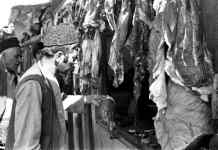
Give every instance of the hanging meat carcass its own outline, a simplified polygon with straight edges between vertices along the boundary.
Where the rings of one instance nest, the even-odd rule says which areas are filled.
[[[99,3],[96,3],[92,0],[90,0],[88,3],[87,9],[88,9],[84,19],[83,26],[85,29],[87,26],[91,26],[95,27],[99,25],[97,23],[96,20],[96,16],[98,11],[99,5]],[[96,5],[95,7],[93,3],[97,4]]]
[[[129,56],[129,58],[127,55],[127,61],[131,62],[127,64],[133,65],[134,69],[134,79],[133,77],[134,83],[134,92],[133,90],[135,100],[137,103],[137,101],[141,95],[141,89],[143,85],[144,84],[145,84],[144,79],[146,75],[147,69],[147,63],[146,58],[147,60],[148,43],[149,33],[150,33],[149,28],[140,18],[142,18],[142,17],[138,15],[142,15],[138,12],[140,11],[146,15],[150,16],[151,10],[149,7],[149,2],[151,1],[143,0],[137,0],[133,19],[133,27],[131,32],[125,44],[123,54],[126,58],[126,54],[130,55]],[[125,68],[130,68],[126,65],[125,63]]]
[[[92,66],[91,68],[92,78],[97,79],[99,74],[99,69],[100,61],[102,50],[101,43],[101,39],[100,35],[99,30],[96,30],[94,38],[94,48],[95,48],[93,52],[92,50]]]
[[[118,23],[113,37],[110,50],[110,55],[108,65],[112,68],[114,75],[114,77],[113,86],[118,87],[124,80],[124,70],[123,57],[120,51],[123,46],[125,41],[126,41],[126,38],[128,30],[128,24],[131,12],[130,6],[131,2],[128,0],[122,0],[121,12],[120,12],[118,20]]]
[[[204,46],[203,35],[198,34],[204,31],[195,27],[200,27],[200,21],[197,19],[200,14],[195,12],[197,7],[193,7],[198,2],[194,0],[185,0],[180,3],[182,1],[160,0],[158,1],[166,1],[162,14],[161,21],[161,31],[163,39],[160,40],[168,46],[161,51],[157,48],[156,56],[160,54],[161,58],[165,58],[165,61],[160,61],[160,58],[156,57],[154,69],[156,70],[153,74],[153,78],[161,79],[155,88],[155,80],[151,86],[150,89],[154,86],[154,92],[165,86],[162,94],[167,94],[165,98],[166,109],[163,109],[160,117],[154,121],[155,129],[157,138],[162,150],[176,150],[185,149],[187,145],[197,137],[203,134],[211,133],[212,131],[209,122],[211,115],[211,111],[207,103],[202,102],[202,100],[199,95],[187,89],[186,87],[199,86],[207,86],[210,81],[210,75],[208,76],[207,80],[201,80],[205,75],[207,76],[201,66],[207,64],[204,53],[207,52]],[[161,76],[163,72],[163,68],[169,76],[168,80]],[[208,74],[213,74],[209,68],[208,68]],[[197,50],[195,44],[199,44]],[[161,84],[165,79],[165,85]],[[167,51],[167,58],[165,55],[165,51]],[[194,64],[196,59],[198,63]],[[196,52],[197,55],[193,54]],[[155,69],[160,67],[160,69]],[[164,95],[160,97],[161,99]],[[159,76],[155,75],[159,74]]]
[[[162,29],[162,25],[163,11],[166,5],[166,0],[155,0],[153,4],[153,8],[155,9],[156,15],[154,21],[151,21],[152,27],[151,25],[152,29],[149,38],[149,50],[147,59],[148,69],[148,70],[150,74],[150,89],[149,87],[150,93],[150,97],[156,105],[158,110],[158,112],[156,118],[159,118],[161,110],[165,110],[163,109],[167,107],[167,93],[165,69],[165,54],[166,48],[164,43],[164,39]]]
[[[211,60],[209,52],[205,43],[203,28],[202,22],[200,18],[200,10],[198,2],[195,0],[181,0],[182,3],[181,10],[178,15],[177,20],[176,30],[175,43],[172,48],[168,52],[168,59],[173,61],[171,62],[175,67],[177,75],[182,79],[182,83],[186,86],[191,88],[192,87],[201,88],[199,87],[204,87],[212,85],[213,79],[213,73]],[[171,19],[166,19],[166,24],[170,25],[169,20]],[[171,37],[165,36],[166,42]],[[170,18],[167,15],[166,18]],[[164,30],[168,30],[165,27]],[[163,31],[166,32],[168,31]]]
[[[116,0],[105,0],[104,5],[106,16],[108,22],[111,29],[111,30],[115,30],[116,28],[116,24],[114,14],[114,6],[116,2]]]
[[[90,63],[92,63],[91,59],[92,57],[92,53],[94,46],[94,44],[92,40],[87,38],[85,38],[82,43],[82,57],[81,68],[80,66],[81,70],[81,72],[80,70],[81,75],[86,75],[91,74],[91,68],[92,64]]]
[[[83,89],[83,85],[85,84],[87,85],[93,80],[97,82],[99,75],[99,67],[101,55],[101,41],[100,34],[98,30],[96,30],[95,32],[94,30],[94,35],[93,39],[91,39],[88,37],[85,38],[82,43],[82,59],[80,67],[81,68],[80,72],[80,76],[83,77],[87,78],[87,80],[81,80],[81,89]]]
[[[90,0],[88,5],[87,8],[88,9],[83,23],[83,27],[85,32],[85,37],[82,43],[82,56],[80,75],[82,78],[86,78],[86,80],[81,79],[81,91],[86,90],[84,89],[89,89],[92,85],[90,84],[92,81],[98,83],[99,72],[99,68],[101,55],[102,48],[101,50],[101,40],[99,30],[99,24],[97,18],[99,7],[100,5],[98,1],[94,1]]]
[[[155,65],[152,72],[154,81],[152,83],[150,86],[149,91],[150,89],[150,96],[151,96],[153,101],[156,105],[158,109],[158,112],[156,117],[158,118],[160,114],[160,110],[167,107],[167,93],[166,80],[164,67],[165,65],[165,52],[163,44],[163,41],[162,41],[159,46],[157,50],[156,55]]]

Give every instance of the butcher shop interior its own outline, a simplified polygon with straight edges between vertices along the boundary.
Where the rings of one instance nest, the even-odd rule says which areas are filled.
[[[218,68],[218,33],[218,0],[47,0],[42,3],[38,2],[25,4],[18,3],[10,8],[10,14],[7,23],[0,27],[0,150],[36,149],[67,150],[218,150],[218,76],[216,72]],[[20,59],[16,66],[16,72],[13,68],[13,53],[17,48],[19,53],[16,58]],[[12,73],[17,84],[12,85]],[[40,82],[35,77],[40,77]],[[38,67],[39,73],[35,73]]]

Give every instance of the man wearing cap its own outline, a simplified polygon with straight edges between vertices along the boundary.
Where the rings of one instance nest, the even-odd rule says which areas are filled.
[[[25,72],[19,81],[17,87],[15,95],[15,102],[13,105],[11,118],[8,133],[6,145],[6,150],[68,150],[68,140],[65,121],[64,112],[62,101],[62,93],[61,95],[59,84],[55,76],[57,68],[66,68],[58,66],[66,66],[70,65],[66,63],[66,49],[63,45],[72,44],[67,42],[64,38],[59,37],[65,33],[58,32],[60,31],[56,28],[50,28],[54,30],[46,32],[42,40],[44,48],[40,50],[41,56],[40,60]],[[64,41],[59,43],[58,41],[59,39]],[[53,35],[57,33],[57,36]],[[55,36],[52,38],[49,36]]]
[[[20,51],[19,41],[15,38],[10,38],[0,42],[0,126],[6,128],[9,121],[10,116],[11,112],[11,107],[13,102],[15,89],[17,82],[17,73],[18,67],[20,63],[21,49]],[[7,135],[3,134],[0,137],[0,141],[4,143],[5,141],[5,136]],[[6,129],[1,128],[1,129],[4,133]]]
[[[6,150],[68,150],[68,140],[65,121],[64,110],[62,102],[62,96],[59,84],[55,76],[56,70],[62,71],[69,67],[68,59],[67,54],[67,50],[65,46],[73,44],[75,35],[69,35],[75,33],[69,31],[73,29],[67,26],[60,26],[58,27],[51,27],[45,34],[42,40],[43,42],[44,48],[40,50],[40,60],[25,72],[19,81],[17,87],[15,95],[15,101],[13,105],[6,145]],[[95,101],[90,100],[91,103],[95,103]],[[81,105],[85,104],[82,101]],[[59,37],[63,35],[67,36]]]
[[[15,96],[16,103],[14,103],[12,110],[12,114],[10,122],[8,136],[6,146],[6,150],[34,150],[67,150],[68,148],[66,127],[65,125],[64,112],[60,90],[59,85],[55,76],[56,68],[63,63],[65,53],[63,48],[58,46],[53,46],[51,47],[45,47],[41,52],[42,58],[29,69],[27,70],[21,78],[18,84]]]

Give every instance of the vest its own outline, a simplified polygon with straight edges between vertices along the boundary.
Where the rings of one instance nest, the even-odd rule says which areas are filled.
[[[41,130],[40,145],[42,150],[55,150],[60,148],[59,140],[61,132],[61,127],[58,119],[58,115],[56,105],[55,97],[52,86],[51,86],[50,82],[43,77],[44,76],[36,75],[31,75],[22,79],[20,83],[18,84],[17,89],[24,83],[30,80],[32,80],[36,81],[40,84],[41,88],[42,96],[42,102],[41,109],[42,115],[41,126],[42,126]],[[15,118],[16,98],[13,104],[13,105],[11,117],[8,130],[7,142],[6,143],[6,149],[4,150],[13,150],[14,142],[15,142],[14,135],[14,122]]]

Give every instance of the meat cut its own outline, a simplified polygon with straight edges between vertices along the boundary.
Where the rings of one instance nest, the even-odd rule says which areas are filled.
[[[111,29],[111,30],[115,30],[116,28],[116,24],[115,20],[114,11],[115,0],[105,0],[104,5],[106,16],[108,22]]]
[[[198,88],[212,85],[213,79],[213,72],[211,58],[205,42],[202,22],[200,18],[200,9],[197,0],[188,0],[184,1],[182,0],[182,5],[180,6],[180,10],[177,15],[177,21],[176,29],[175,43],[170,44],[174,46],[168,51],[168,59],[173,61],[172,62],[175,67],[177,74],[182,78],[182,82],[185,86],[190,87],[196,87]],[[168,20],[168,25],[172,24]]]
[[[120,51],[124,44],[126,40],[127,36],[128,28],[128,24],[131,12],[130,6],[131,2],[128,0],[122,0],[121,12],[120,12],[117,25],[112,41],[110,51],[109,61],[108,63],[111,68],[112,68],[114,75],[114,77],[113,86],[118,87],[124,80],[124,70],[123,57],[121,52]]]
[[[149,16],[151,11],[151,7],[150,9],[149,4],[150,1],[141,0],[137,0],[133,19],[133,27],[131,32],[125,44],[125,52],[124,50],[122,54],[129,53],[132,61],[133,61],[134,73],[133,81],[134,83],[134,88],[133,92],[135,101],[137,102],[142,93],[141,92],[143,84],[145,84],[145,78],[147,70],[147,58],[148,46],[148,42],[150,31],[148,25],[147,25],[141,20],[139,19],[141,18],[139,12],[137,12],[141,10],[144,13]]]

